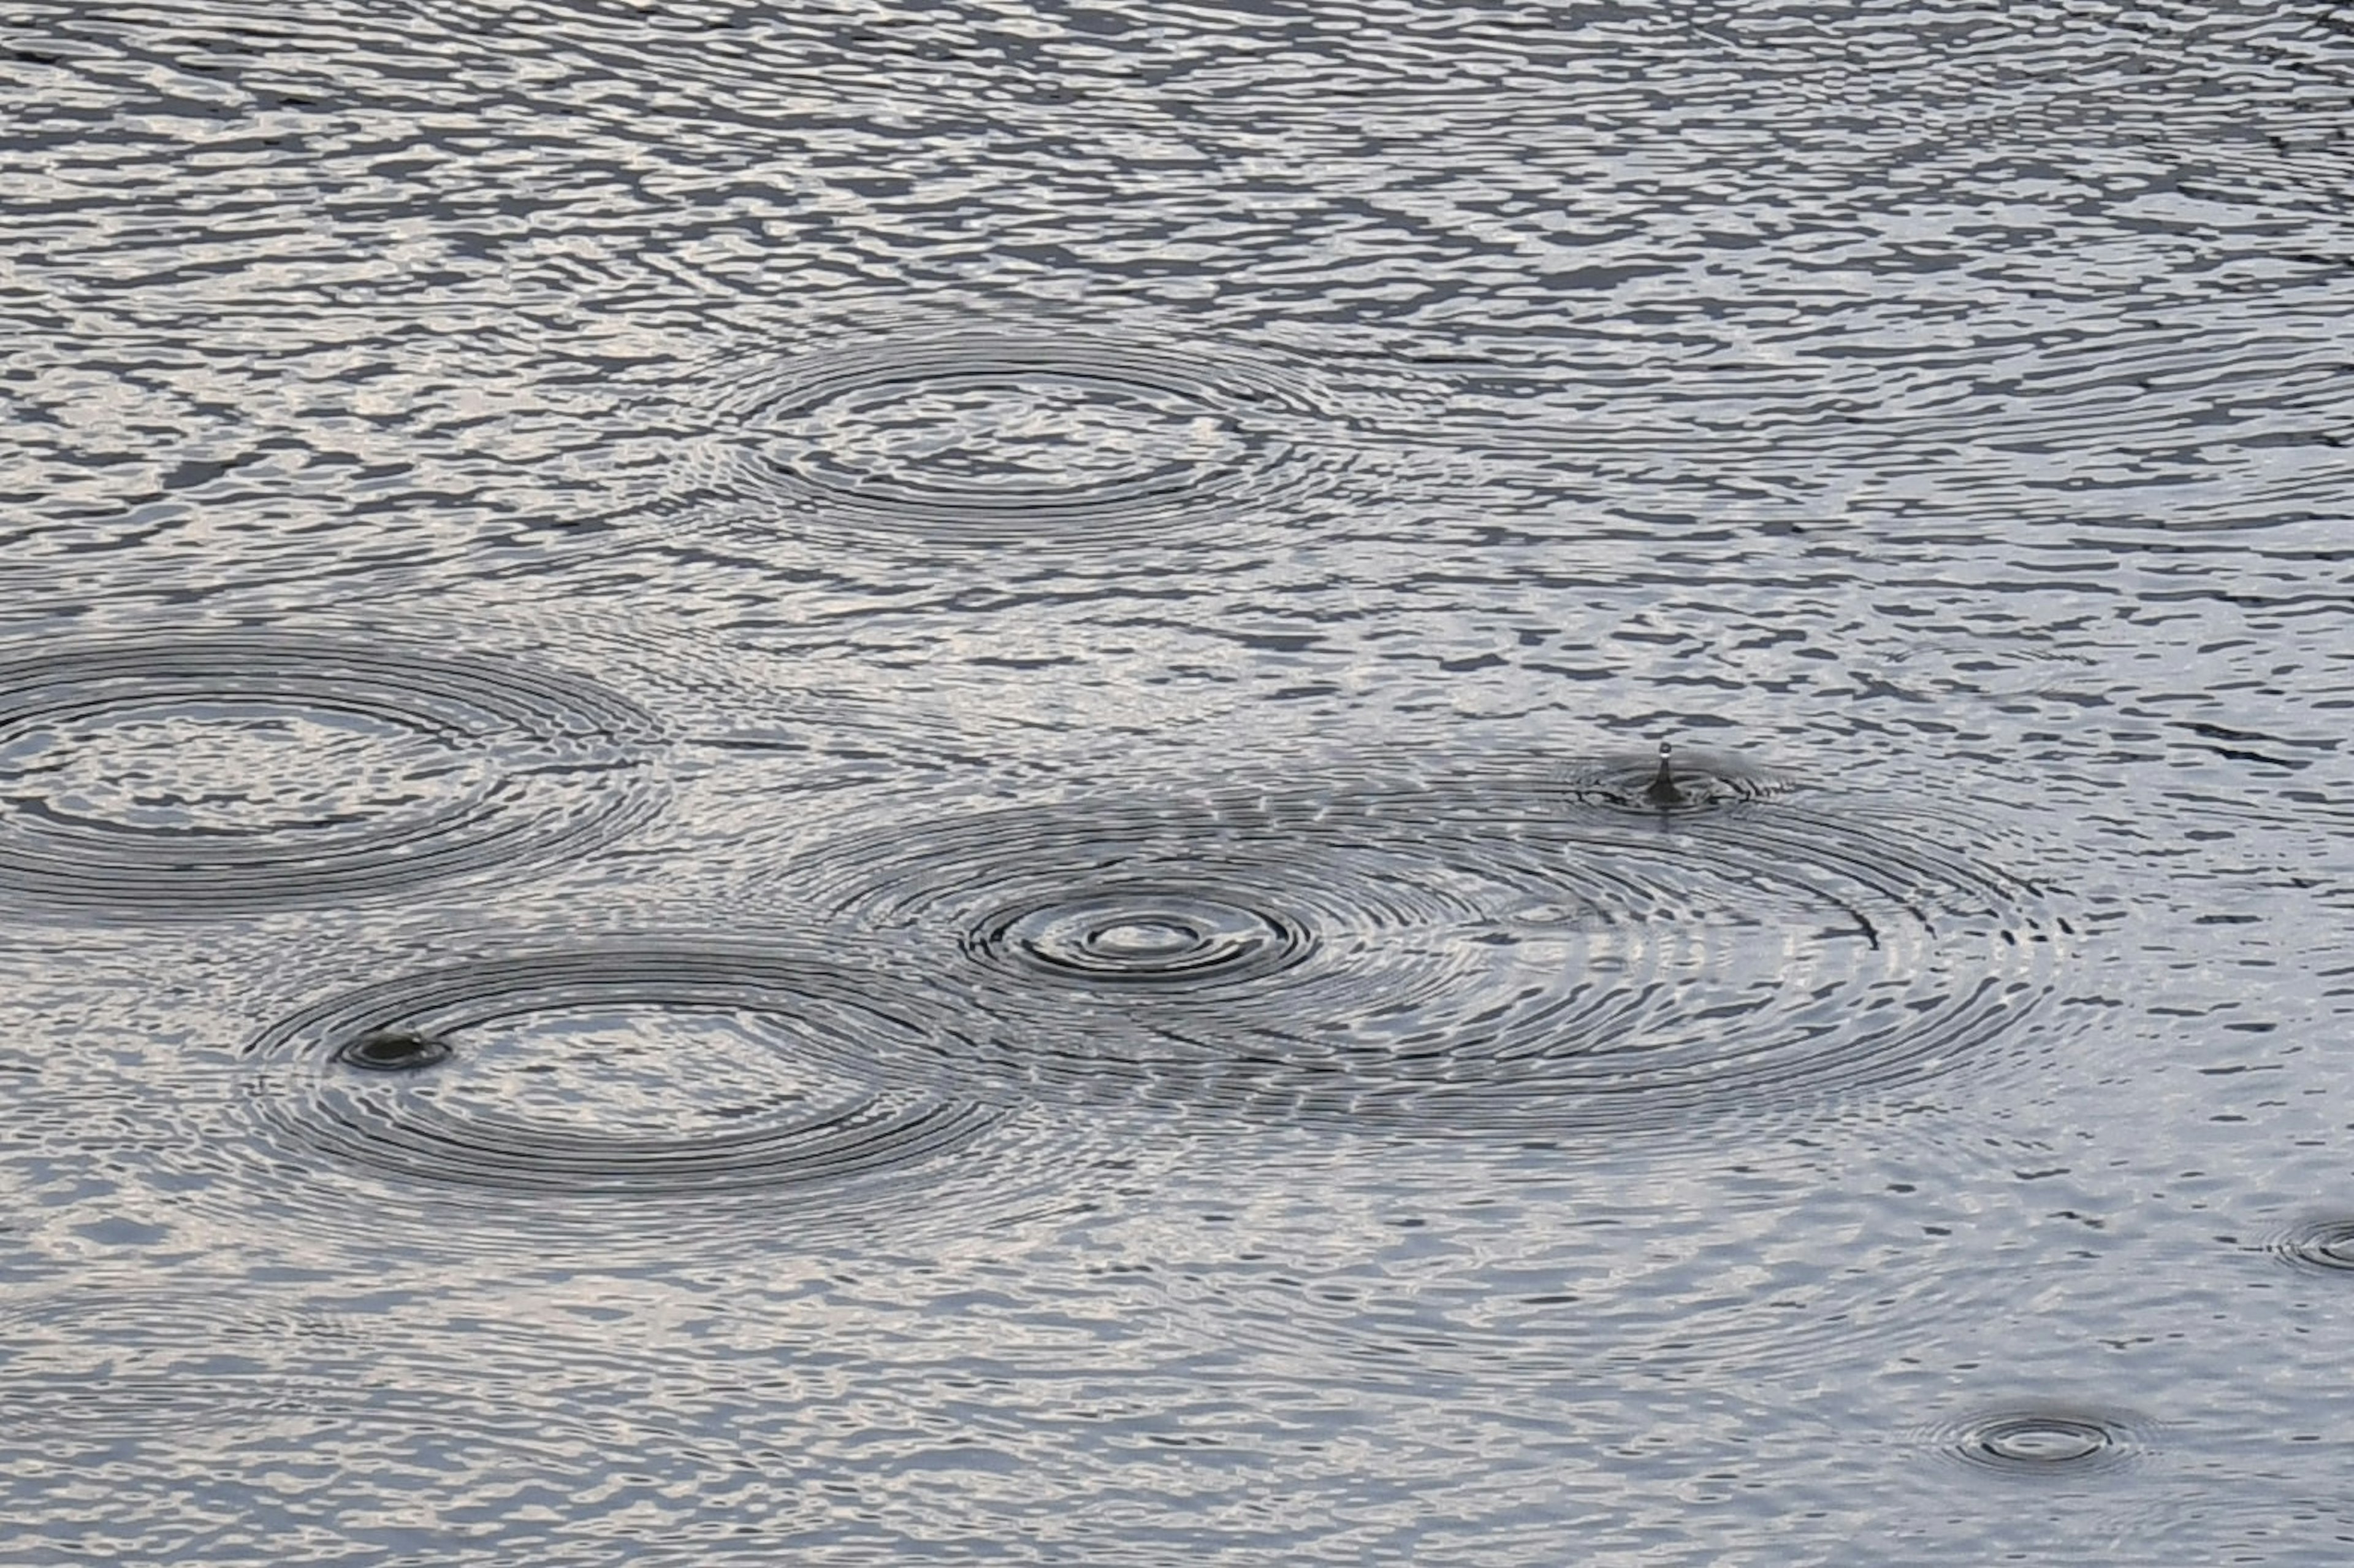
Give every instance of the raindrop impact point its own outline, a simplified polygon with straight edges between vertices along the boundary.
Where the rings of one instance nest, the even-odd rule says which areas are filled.
[[[334,1053],[335,1061],[370,1072],[406,1072],[424,1069],[445,1062],[452,1054],[452,1046],[444,1039],[410,1031],[383,1030],[367,1033],[345,1044]]]

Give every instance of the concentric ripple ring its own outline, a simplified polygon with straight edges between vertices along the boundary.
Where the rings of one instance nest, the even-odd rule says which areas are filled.
[[[2054,1408],[2027,1408],[1985,1413],[1935,1430],[1929,1436],[1936,1449],[1973,1468],[2023,1477],[2080,1476],[2131,1467],[2147,1452],[2148,1441],[2130,1422],[2112,1415]]]
[[[2354,1217],[2343,1215],[2306,1220],[2271,1239],[2267,1246],[2275,1257],[2297,1267],[2343,1273],[2354,1271]]]
[[[227,912],[352,901],[438,881],[493,875],[586,852],[633,826],[649,810],[661,728],[635,705],[584,678],[508,659],[256,631],[82,641],[0,656],[0,895],[32,905],[157,918],[202,918]]]
[[[1943,1073],[2046,1012],[2068,923],[2023,882],[1940,844],[1933,825],[1899,811],[1807,810],[1774,800],[1662,816],[1567,802],[1554,779],[1405,789],[1282,790],[1003,810],[851,836],[781,868],[780,883],[860,943],[895,955],[893,970],[974,1012],[988,1065],[1024,1080],[1272,1115],[1457,1129],[1589,1130],[1674,1123],[1709,1110],[1869,1091]]]
[[[832,1187],[916,1165],[955,1150],[992,1123],[993,1107],[943,1083],[938,1065],[960,1054],[938,1027],[893,1006],[885,978],[727,942],[656,942],[494,958],[391,980],[336,996],[282,1021],[251,1043],[249,1099],[270,1141],[401,1183],[612,1199]],[[349,1056],[352,1040],[431,1040],[447,1047],[408,1071],[387,1071]]]
[[[1278,358],[1190,344],[1182,349],[1076,333],[972,329],[898,334],[811,350],[745,385],[718,412],[730,426],[696,487],[726,498],[790,512],[800,526],[856,538],[893,535],[935,543],[1053,546],[1155,540],[1202,524],[1267,513],[1278,494],[1307,477],[1292,464],[1304,433],[1330,417],[1312,379]]]
[[[1183,889],[1148,885],[1102,887],[1052,903],[1007,910],[970,933],[965,951],[984,961],[1014,963],[1043,978],[1080,982],[1163,986],[1239,982],[1270,974],[1306,959],[1314,938],[1300,923],[1277,911],[1240,906]]]

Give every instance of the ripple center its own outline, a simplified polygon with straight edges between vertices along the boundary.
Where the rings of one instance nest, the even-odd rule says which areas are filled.
[[[1004,912],[982,924],[970,945],[983,956],[1009,958],[1033,972],[1056,979],[1121,983],[1164,984],[1258,977],[1299,961],[1314,945],[1305,927],[1280,915],[1209,896],[1170,890],[1110,890]]]

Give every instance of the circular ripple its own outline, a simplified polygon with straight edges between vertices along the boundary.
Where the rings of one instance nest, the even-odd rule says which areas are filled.
[[[1055,545],[1131,538],[1142,541],[1263,511],[1303,476],[1292,465],[1310,421],[1326,418],[1316,386],[1292,366],[1199,344],[1164,347],[1067,334],[1031,336],[991,329],[897,335],[809,353],[748,387],[720,411],[735,429],[690,461],[699,492],[786,510],[822,531],[856,537],[896,535],[935,543]]]
[[[1384,1118],[1420,1127],[1621,1128],[1674,1122],[1699,1109],[1814,1097],[1921,1078],[1969,1057],[2043,1009],[2064,925],[2017,881],[1939,847],[1932,825],[1903,815],[1807,812],[1761,800],[1735,813],[1641,814],[1568,805],[1552,785],[1485,786],[1009,810],[843,840],[787,867],[790,890],[896,955],[895,969],[979,1017],[976,1034],[992,1066],[1026,1079],[1294,1117]]]
[[[968,935],[966,952],[991,964],[1011,964],[1048,980],[1166,986],[1237,983],[1278,971],[1306,959],[1313,948],[1312,934],[1280,912],[1244,907],[1183,889],[1144,885],[1107,886],[1079,896],[1002,912]]]
[[[606,1199],[832,1186],[919,1165],[963,1146],[993,1121],[991,1107],[937,1086],[938,1064],[960,1054],[933,1026],[894,1006],[878,978],[721,943],[618,946],[485,960],[397,979],[338,996],[279,1023],[249,1048],[260,1069],[249,1087],[271,1139],[398,1182]],[[378,1049],[422,1071],[393,1071],[366,1057]]]
[[[2269,1246],[2274,1255],[2296,1266],[2344,1272],[2354,1271],[2354,1217],[2331,1217],[2308,1220],[2274,1238]]]
[[[225,912],[352,900],[429,882],[492,874],[580,853],[631,827],[647,810],[656,724],[636,707],[586,680],[507,660],[259,633],[222,633],[72,643],[0,660],[0,887],[35,904],[160,917],[202,917]]]
[[[2019,1476],[2073,1477],[2130,1467],[2147,1453],[2148,1443],[2131,1423],[2111,1415],[2052,1408],[2032,1408],[1985,1413],[1933,1432],[1929,1438],[1937,1450],[1976,1468]]]

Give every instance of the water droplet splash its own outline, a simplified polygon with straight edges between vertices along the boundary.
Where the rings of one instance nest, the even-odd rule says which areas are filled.
[[[1793,778],[1728,753],[1704,748],[1679,747],[1662,740],[1656,756],[1620,754],[1570,759],[1555,766],[1557,784],[1569,803],[1656,815],[1702,812],[1779,798],[1797,787]]]
[[[1689,803],[1690,797],[1676,782],[1672,770],[1670,744],[1662,740],[1659,746],[1659,762],[1655,775],[1644,791],[1644,799],[1651,804],[1665,808]]]
[[[1047,980],[1090,984],[1165,986],[1247,982],[1304,960],[1313,948],[1313,937],[1299,921],[1276,911],[1228,903],[1185,889],[1147,886],[1097,890],[1041,906],[1018,907],[986,920],[973,932],[966,951],[991,962],[1013,962]]]
[[[769,373],[739,380],[738,391],[716,412],[730,428],[684,454],[682,516],[707,527],[714,508],[748,503],[771,522],[779,506],[793,514],[796,530],[838,535],[864,546],[893,536],[928,544],[1054,547],[1157,543],[1294,512],[1323,471],[1307,454],[1331,415],[1326,396],[1303,368],[1277,356],[1190,342],[1182,349],[1073,330],[975,327],[907,331],[812,348]]]

